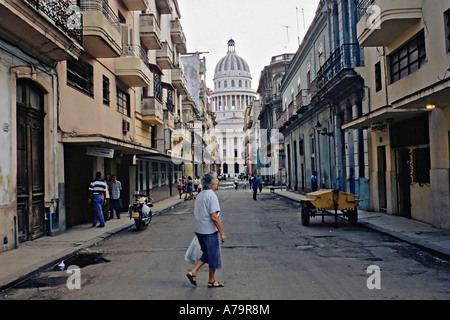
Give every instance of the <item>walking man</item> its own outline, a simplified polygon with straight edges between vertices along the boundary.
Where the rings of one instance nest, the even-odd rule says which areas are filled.
[[[93,203],[94,209],[94,220],[92,226],[93,227],[103,228],[105,226],[105,222],[103,214],[103,206],[106,202],[106,182],[101,179],[101,172],[97,172],[95,180],[90,183],[89,189],[90,193],[90,197],[88,200],[89,204]],[[97,223],[99,220],[100,224],[97,226]]]
[[[257,200],[257,192],[259,183],[258,179],[255,174],[254,174],[251,180],[251,184],[253,191],[253,200]]]
[[[117,219],[120,219],[120,214],[122,207],[122,201],[120,196],[120,192],[122,189],[121,182],[118,180],[116,175],[112,175],[112,179],[109,186],[110,188],[110,219],[112,219],[114,215],[114,211],[115,211]]]

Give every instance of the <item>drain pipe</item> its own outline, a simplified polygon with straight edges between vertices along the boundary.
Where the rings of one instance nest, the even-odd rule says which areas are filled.
[[[17,225],[17,216],[14,216],[14,248],[17,249],[18,247],[18,242]]]

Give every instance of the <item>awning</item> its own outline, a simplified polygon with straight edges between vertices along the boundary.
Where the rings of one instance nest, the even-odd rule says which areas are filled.
[[[123,154],[135,155],[138,154],[148,154],[146,155],[158,154],[158,151],[156,150],[139,145],[134,144],[110,137],[103,136],[99,134],[89,135],[81,135],[63,134],[61,142],[67,144],[73,144],[79,146],[114,149],[116,152],[120,152]]]
[[[391,122],[405,119],[416,116],[418,113],[427,112],[427,109],[394,109],[390,106],[384,106],[373,111],[363,116],[346,123],[341,127],[342,130],[351,129],[367,129],[371,127],[373,123],[384,122],[391,123]]]
[[[163,162],[172,162],[177,165],[182,163],[183,162],[187,164],[188,160],[180,158],[173,156],[161,154],[160,153],[158,154],[137,154],[137,159],[138,159]]]

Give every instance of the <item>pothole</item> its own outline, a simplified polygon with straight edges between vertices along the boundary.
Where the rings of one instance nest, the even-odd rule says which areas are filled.
[[[79,253],[67,259],[62,261],[54,266],[51,270],[55,271],[66,270],[70,266],[76,266],[80,268],[90,265],[110,262],[110,260],[103,258],[101,253]]]

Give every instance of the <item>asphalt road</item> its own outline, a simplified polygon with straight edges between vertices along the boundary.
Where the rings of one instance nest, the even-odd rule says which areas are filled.
[[[216,273],[216,279],[225,284],[225,288],[207,289],[208,269],[205,265],[197,277],[198,287],[192,286],[184,274],[193,266],[184,260],[184,254],[193,236],[193,221],[192,210],[195,200],[186,201],[162,215],[155,216],[147,230],[137,231],[133,227],[103,241],[83,252],[101,259],[85,266],[79,266],[79,289],[73,288],[76,283],[67,271],[44,271],[20,286],[2,293],[0,300],[33,299],[84,300],[163,300],[193,301],[232,300],[390,300],[448,300],[450,296],[450,263],[402,242],[359,225],[351,226],[343,219],[335,229],[334,217],[327,217],[324,224],[320,218],[311,219],[310,227],[301,226],[299,205],[264,191],[255,202],[249,189],[234,190],[231,183],[221,183],[221,188],[217,191],[222,211],[222,221],[228,241],[222,246],[223,268]],[[267,311],[265,305],[255,310],[262,313]]]

